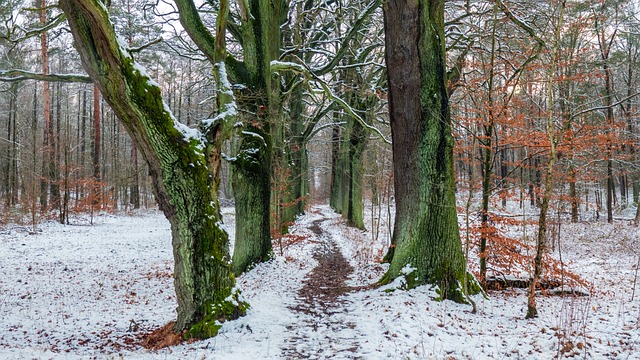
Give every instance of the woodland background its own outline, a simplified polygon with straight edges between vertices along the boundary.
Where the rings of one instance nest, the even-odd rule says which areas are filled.
[[[556,4],[549,1],[521,1],[508,4],[512,12],[506,12],[494,2],[447,1],[445,14],[450,84],[459,213],[467,214],[466,238],[483,252],[492,267],[512,266],[514,262],[526,268],[528,258],[520,254],[530,245],[507,236],[506,227],[532,221],[525,216],[506,215],[504,210],[518,203],[520,208],[540,206],[547,169],[552,168],[551,233],[558,233],[561,222],[614,221],[617,215],[634,210],[640,198],[640,174],[637,144],[640,38],[640,21],[635,1],[569,1],[559,36],[557,69],[548,82]],[[60,10],[29,1],[8,0],[0,8],[0,221],[37,224],[50,218],[67,224],[80,214],[123,211],[155,207],[147,168],[121,124],[84,74]],[[359,28],[338,65],[317,80],[327,88],[305,88],[301,94],[285,93],[282,105],[288,116],[273,127],[272,238],[281,238],[297,213],[310,204],[328,202],[355,227],[364,228],[363,205],[370,209],[373,237],[379,233],[382,212],[389,213],[393,195],[392,162],[386,88],[382,15],[379,8],[365,22],[360,15],[373,5],[364,1],[343,1],[317,4],[293,1],[290,8],[303,9],[290,16],[284,30],[289,38],[308,41],[285,43],[284,54],[309,46],[306,63],[311,69],[336,53],[338,44],[353,27]],[[177,120],[189,126],[216,115],[215,83],[210,62],[203,58],[180,27],[171,1],[113,0],[109,12],[122,39],[159,85]],[[224,205],[233,203],[229,165],[223,162],[220,196]],[[214,21],[205,14],[215,12],[215,1],[201,4],[204,21]],[[31,81],[41,74],[59,74],[58,82]],[[223,152],[231,158],[237,150],[233,139],[225,143]],[[344,193],[353,180],[363,193]],[[290,156],[303,149],[308,162]],[[295,96],[302,96],[302,106],[293,106]],[[548,116],[550,107],[554,114],[550,133]],[[283,88],[296,79],[283,77]],[[478,269],[483,278],[487,268]]]

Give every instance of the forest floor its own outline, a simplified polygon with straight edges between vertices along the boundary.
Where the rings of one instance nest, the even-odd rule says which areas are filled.
[[[555,358],[640,359],[640,284],[636,281],[640,251],[640,231],[624,219],[612,225],[601,223],[564,224],[552,256],[562,256],[565,265],[594,285],[589,296],[538,296],[539,319],[525,320],[526,298],[524,290],[514,289],[490,292],[488,299],[476,295],[477,312],[473,315],[471,306],[436,300],[435,290],[423,286],[409,291],[397,290],[398,284],[372,288],[386,268],[377,261],[388,245],[388,234],[351,229],[328,206],[316,206],[297,220],[289,235],[274,241],[275,258],[238,278],[238,286],[251,307],[246,317],[224,324],[217,338],[187,343],[153,352],[139,346],[142,336],[174,319],[176,306],[172,282],[172,256],[169,225],[162,215],[154,212],[120,216],[104,215],[94,219],[94,226],[79,218],[66,227],[50,221],[41,225],[37,231],[18,225],[0,226],[0,359],[299,359],[550,359]],[[233,235],[233,208],[224,208],[225,228]]]

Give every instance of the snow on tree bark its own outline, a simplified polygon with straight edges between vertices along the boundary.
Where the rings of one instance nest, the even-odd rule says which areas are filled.
[[[220,321],[236,318],[244,314],[247,304],[238,301],[238,292],[234,290],[235,280],[231,272],[227,235],[219,226],[219,215],[214,205],[216,201],[209,187],[209,172],[199,134],[177,123],[162,100],[160,89],[136,63],[127,51],[120,46],[104,5],[98,0],[61,0],[60,5],[67,16],[75,44],[85,68],[131,136],[148,165],[153,181],[156,200],[171,224],[173,250],[175,263],[174,280],[178,303],[175,331],[185,331],[185,336],[203,338],[216,335]]]

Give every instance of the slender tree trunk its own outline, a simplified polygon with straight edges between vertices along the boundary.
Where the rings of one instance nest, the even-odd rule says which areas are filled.
[[[131,158],[133,170],[132,172],[130,188],[130,203],[133,204],[134,209],[140,209],[140,178],[139,174],[138,153],[136,146],[133,143],[131,146]]]
[[[331,145],[331,182],[330,187],[331,191],[330,198],[330,206],[340,214],[340,208],[342,203],[340,190],[342,181],[341,176],[342,172],[339,170],[340,160],[340,143],[341,139],[340,132],[340,125],[334,125],[332,130]]]
[[[80,151],[80,168],[81,178],[84,179],[87,177],[86,164],[86,133],[88,112],[87,109],[87,92],[85,87],[82,92],[82,115],[81,128]],[[82,184],[80,192],[82,198],[86,197],[85,188]]]
[[[100,95],[100,91],[97,84],[94,84],[93,91],[93,124],[92,159],[93,179],[94,183],[91,190],[92,194],[92,205],[101,207],[102,205],[101,187],[99,184],[101,181],[100,161],[101,149],[101,116]]]
[[[43,149],[44,156],[43,161],[44,175],[41,181],[40,188],[40,202],[41,210],[46,210],[49,204],[48,199],[49,195],[48,191],[49,185],[52,179],[51,176],[54,170],[54,166],[55,152],[54,154],[55,145],[53,142],[53,126],[51,112],[51,98],[49,82],[44,80],[43,85],[43,112],[44,126]],[[47,38],[47,33],[42,31],[41,38],[41,53],[42,73],[46,76],[49,72],[49,64]],[[46,0],[41,1],[40,21],[41,25],[45,25],[47,21]]]
[[[565,0],[560,3],[560,11],[556,28],[555,27],[554,41],[548,74],[547,85],[547,131],[550,145],[549,156],[545,177],[544,191],[541,204],[538,225],[539,224],[536,245],[536,255],[534,259],[534,271],[529,288],[528,300],[526,318],[530,318],[537,317],[538,311],[537,311],[535,294],[537,285],[544,266],[543,257],[546,250],[547,232],[547,218],[550,199],[553,192],[553,169],[557,159],[556,148],[558,140],[555,133],[554,92],[553,85],[554,83],[560,36],[564,15],[565,5]]]
[[[577,191],[576,180],[576,171],[574,166],[570,164],[569,171],[570,176],[569,187],[569,196],[571,204],[571,218],[573,223],[577,223],[579,219],[579,209],[580,199]]]
[[[613,223],[613,201],[614,193],[613,160],[614,154],[612,141],[614,121],[614,116],[612,104],[613,102],[613,89],[611,69],[608,62],[610,51],[616,32],[612,32],[611,39],[607,39],[608,34],[606,34],[604,29],[600,29],[596,19],[596,28],[602,61],[605,85],[604,92],[604,104],[607,109],[606,113],[607,131],[608,137],[606,147],[607,177],[607,222]]]
[[[60,214],[61,210],[60,179],[59,168],[61,163],[60,152],[61,117],[61,90],[60,92],[61,83],[56,83],[55,108],[55,131],[52,131],[52,157],[53,159],[52,164],[49,170],[51,202],[51,209],[56,209]]]
[[[37,86],[34,86],[33,93],[33,111],[32,115],[31,138],[32,150],[31,176],[30,197],[31,209],[30,207],[32,225],[35,229],[36,225],[38,190],[38,183],[39,175],[37,171],[38,158],[37,155],[38,151],[37,148],[38,130],[37,132],[38,124],[38,109]]]
[[[5,197],[5,205],[9,208],[17,204],[18,200],[19,187],[18,184],[18,148],[17,131],[16,127],[18,114],[17,107],[17,99],[18,83],[11,85],[9,89],[9,97],[8,124],[7,128],[8,152],[6,159]]]
[[[493,141],[495,128],[494,99],[493,100],[494,90],[495,60],[497,17],[495,9],[493,18],[491,44],[491,49],[489,65],[489,73],[487,97],[487,110],[486,121],[484,125],[484,137],[481,150],[482,156],[482,203],[480,245],[480,283],[484,287],[486,283],[486,275],[487,265],[486,261],[487,253],[487,246],[489,223],[489,202],[491,194],[492,181],[495,153]]]

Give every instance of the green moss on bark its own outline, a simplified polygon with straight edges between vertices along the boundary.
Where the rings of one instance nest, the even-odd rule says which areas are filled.
[[[84,66],[101,91],[104,97],[123,124],[147,162],[153,181],[153,187],[157,202],[171,224],[173,252],[175,261],[174,280],[178,304],[175,330],[183,331],[203,321],[206,314],[233,318],[222,312],[207,309],[210,304],[223,304],[233,288],[235,281],[230,269],[228,249],[228,235],[220,228],[215,195],[211,193],[209,185],[209,172],[199,135],[186,136],[191,130],[179,126],[163,102],[160,89],[134,62],[133,58],[120,47],[104,6],[97,0],[61,0],[60,5],[67,16],[73,37]],[[200,336],[213,333],[213,327],[202,327]]]
[[[441,298],[462,302],[466,302],[463,289],[475,289],[466,272],[457,220],[453,160],[453,141],[446,84],[444,29],[444,0],[421,0],[385,2],[384,6],[389,88],[389,103],[393,141],[396,217],[393,238],[394,248],[389,253],[390,267],[380,282],[387,283],[404,274],[403,269],[409,264],[416,269],[407,283],[408,287],[430,284],[437,286]]]
[[[184,339],[204,339],[216,336],[223,323],[229,320],[234,320],[245,315],[249,307],[248,303],[239,300],[239,292],[236,290],[222,301],[214,304],[208,303],[205,307],[206,311],[201,320],[191,326],[184,334]]]
[[[240,150],[233,163],[232,183],[235,196],[236,210],[236,235],[232,265],[233,271],[236,275],[246,271],[255,264],[269,259],[272,254],[272,249],[269,216],[271,200],[271,147],[270,138],[264,130],[256,127],[249,127],[247,131],[242,131]]]

